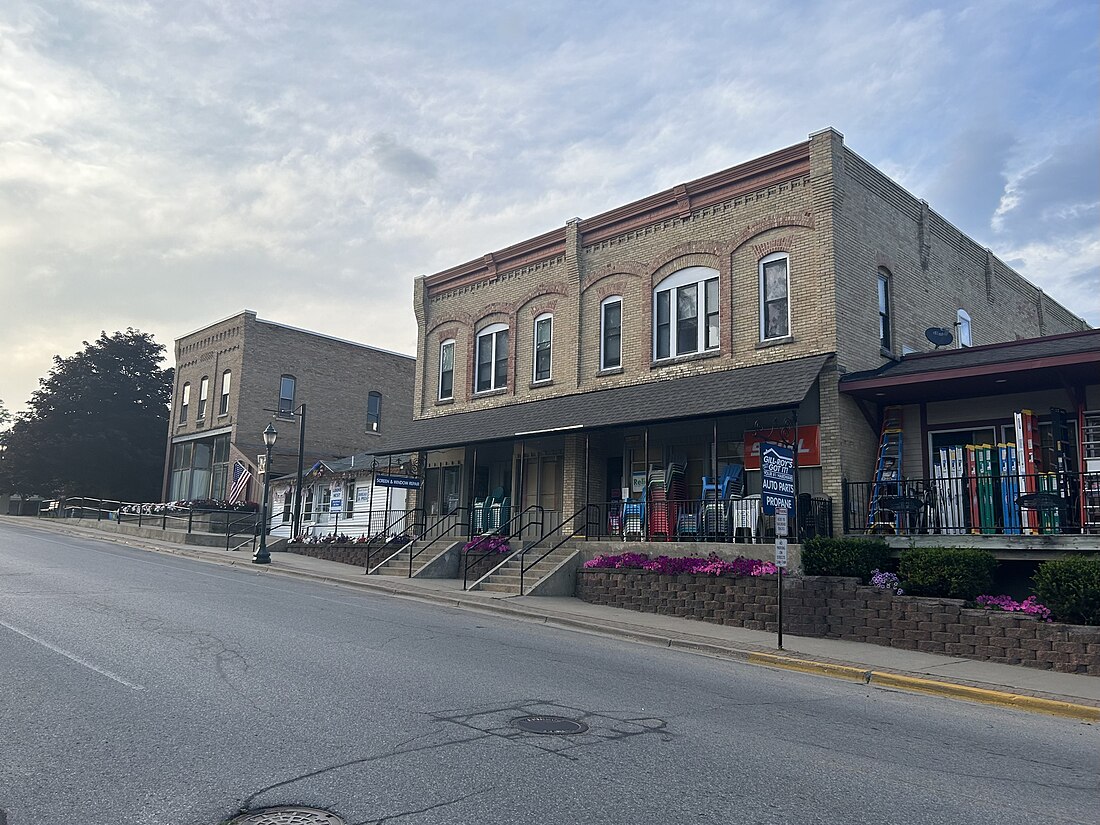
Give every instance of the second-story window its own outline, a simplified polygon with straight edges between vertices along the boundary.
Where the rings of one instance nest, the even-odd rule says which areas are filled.
[[[617,368],[621,366],[622,302],[622,296],[612,296],[604,300],[601,305],[600,358],[600,369],[604,370]]]
[[[654,358],[660,359],[717,349],[719,345],[719,303],[718,272],[711,268],[695,266],[680,270],[661,281],[654,289]]]
[[[786,337],[790,334],[789,301],[789,273],[788,269],[789,257],[786,253],[774,253],[760,260],[760,336],[762,341]]]
[[[295,404],[296,380],[294,376],[288,375],[282,375],[280,381],[280,392],[278,410],[278,414],[288,416],[293,415]]]
[[[888,271],[880,269],[877,278],[879,321],[880,346],[884,350],[892,353],[892,333],[890,309],[890,280]]]
[[[230,369],[223,372],[218,414],[219,416],[228,414],[229,408],[229,398],[232,376]]]
[[[370,432],[376,432],[380,429],[382,396],[379,392],[373,391],[368,394],[367,417],[367,430]]]
[[[187,421],[190,398],[191,384],[188,382],[182,386],[179,415],[179,423],[184,425]]]
[[[957,312],[957,319],[956,323],[957,333],[957,341],[958,347],[968,347],[972,346],[972,334],[971,319],[967,311],[960,308]]]
[[[201,421],[205,419],[207,405],[209,386],[209,377],[203,376],[200,381],[200,386],[196,420]]]
[[[475,392],[483,392],[507,387],[508,360],[508,327],[504,324],[493,324],[482,330],[478,335],[476,341],[476,369]]]
[[[549,314],[544,314],[536,318],[534,324],[534,353],[533,382],[548,381],[551,377],[553,316]]]
[[[449,400],[453,398],[454,384],[454,363],[455,341],[451,339],[442,342],[440,346],[440,362],[438,396],[438,400]]]

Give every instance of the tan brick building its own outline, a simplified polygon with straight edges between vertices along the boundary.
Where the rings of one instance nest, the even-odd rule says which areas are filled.
[[[176,374],[169,431],[164,500],[226,498],[232,483],[233,462],[244,461],[255,478],[257,457],[264,452],[262,432],[270,422],[279,433],[271,464],[276,475],[296,471],[301,407],[306,405],[305,469],[316,461],[385,450],[397,425],[409,423],[413,393],[414,361],[412,357],[261,319],[247,310],[175,340]],[[248,499],[259,500],[258,485],[253,482]]]
[[[703,480],[735,464],[748,494],[760,491],[753,450],[760,435],[790,438],[799,425],[799,487],[837,514],[843,477],[868,478],[878,439],[876,411],[837,391],[838,377],[848,372],[873,369],[905,353],[932,348],[923,334],[929,326],[954,330],[975,345],[1084,329],[1086,325],[845,146],[840,134],[829,128],[794,146],[563,227],[416,281],[414,303],[419,330],[413,428],[400,447],[424,449],[427,474],[422,500],[430,514],[502,489],[515,504],[538,505],[566,520],[587,502],[602,504],[601,525],[614,533],[618,499],[651,492],[647,480],[664,474],[670,486],[663,494],[703,502]],[[650,533],[676,533],[677,525],[663,524]]]

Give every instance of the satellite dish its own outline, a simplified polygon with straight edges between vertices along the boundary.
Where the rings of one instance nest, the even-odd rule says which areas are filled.
[[[926,338],[938,348],[952,343],[954,339],[952,333],[943,328],[936,327],[926,329],[925,334]]]

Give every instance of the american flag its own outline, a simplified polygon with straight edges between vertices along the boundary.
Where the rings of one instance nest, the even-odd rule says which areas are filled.
[[[238,460],[234,462],[233,475],[233,485],[229,497],[229,503],[236,503],[244,499],[252,475],[243,461]]]

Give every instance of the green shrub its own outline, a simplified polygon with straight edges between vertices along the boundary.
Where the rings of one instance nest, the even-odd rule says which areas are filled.
[[[821,575],[859,577],[864,584],[870,581],[871,571],[889,566],[891,557],[891,550],[884,540],[878,539],[813,537],[803,545],[801,559],[804,572],[808,575]]]
[[[1057,620],[1072,623],[1090,625],[1100,625],[1100,554],[1094,555],[1076,555],[1048,561],[1040,565],[1033,579],[1035,592],[1041,602],[1049,608]]]
[[[981,594],[989,592],[997,562],[993,554],[986,550],[943,547],[912,548],[904,551],[900,554],[899,575],[906,593],[913,595],[939,596],[972,600]]]

